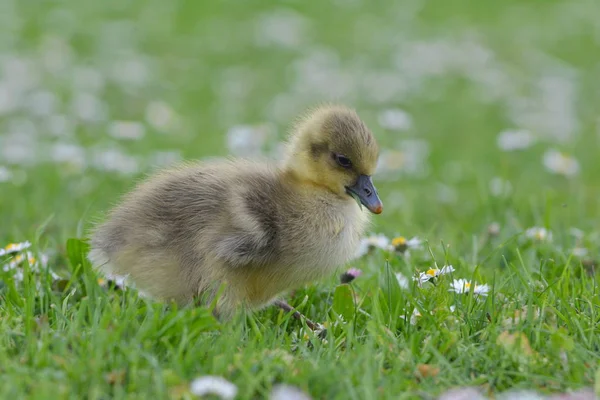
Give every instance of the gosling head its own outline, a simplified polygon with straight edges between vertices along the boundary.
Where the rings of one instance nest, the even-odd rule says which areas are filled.
[[[315,110],[300,121],[293,132],[285,162],[285,169],[291,172],[300,179],[326,188],[342,197],[352,196],[375,214],[380,214],[383,210],[383,206],[371,178],[376,168],[379,150],[376,140],[370,131],[360,119],[354,110],[340,106],[327,106]]]

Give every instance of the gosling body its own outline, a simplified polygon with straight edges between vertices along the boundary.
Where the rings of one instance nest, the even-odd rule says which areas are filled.
[[[229,314],[240,304],[254,309],[268,304],[284,291],[330,275],[336,268],[348,262],[355,253],[368,221],[368,214],[352,197],[365,197],[361,201],[374,212],[381,212],[381,204],[373,187],[352,189],[362,177],[369,176],[374,168],[378,150],[372,135],[353,111],[342,107],[328,107],[311,113],[298,124],[292,135],[285,161],[280,165],[239,160],[223,160],[183,165],[160,173],[140,184],[111,212],[107,221],[96,228],[92,236],[90,258],[96,266],[108,273],[127,276],[140,290],[155,298],[187,304],[199,298],[210,301],[224,283],[217,308],[220,314]],[[340,164],[338,157],[343,153],[344,160],[351,160],[352,168]]]

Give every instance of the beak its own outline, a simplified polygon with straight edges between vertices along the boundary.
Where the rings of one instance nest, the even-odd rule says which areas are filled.
[[[373,184],[371,176],[364,175],[360,175],[355,185],[350,187],[346,187],[347,193],[356,198],[368,209],[375,214],[381,214],[383,210],[383,205]]]

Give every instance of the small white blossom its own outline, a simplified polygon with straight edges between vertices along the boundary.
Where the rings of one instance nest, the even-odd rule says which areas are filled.
[[[276,10],[262,15],[257,18],[255,30],[255,41],[258,46],[265,47],[298,48],[306,41],[307,36],[310,32],[310,20],[301,14],[291,10],[285,9],[283,10]]]
[[[470,293],[472,285],[473,287],[473,293],[477,295],[485,296],[489,293],[490,287],[486,284],[481,285],[472,283],[470,281],[463,279],[455,279],[452,283],[449,291],[455,292],[459,294]]]
[[[512,185],[509,180],[505,180],[499,177],[495,177],[490,180],[489,185],[489,189],[491,194],[495,197],[505,197],[510,195],[512,191]]]
[[[558,151],[554,149],[550,149],[544,154],[543,159],[543,163],[547,170],[555,174],[562,175],[566,177],[572,177],[576,175],[580,172],[580,166],[578,161],[574,158],[570,156]]]
[[[416,237],[410,238],[412,239],[407,239],[403,236],[399,236],[392,239],[391,244],[391,248],[396,251],[403,252],[409,250],[418,250],[422,249],[422,240]]]
[[[409,139],[399,142],[396,149],[388,149],[382,151],[378,160],[377,168],[376,172],[379,178],[385,180],[398,180],[404,175],[418,178],[427,176],[429,172],[428,159],[430,152],[430,148],[429,143],[423,140],[415,139]]]
[[[234,399],[237,394],[238,390],[237,386],[234,384],[221,377],[215,376],[203,376],[192,381],[190,385],[190,392],[197,396],[205,396],[211,394],[216,395],[225,400],[230,399]]]
[[[127,175],[137,173],[140,167],[138,160],[134,157],[124,153],[120,150],[115,148],[116,149],[97,150],[93,153],[92,166],[98,170],[111,171],[121,173]]]
[[[24,241],[26,242],[17,243],[13,243],[9,244],[3,248],[0,248],[0,256],[3,256],[7,254],[11,254],[20,252],[27,249],[31,247],[31,243],[28,241]]]
[[[269,138],[271,133],[268,126],[259,126],[240,125],[232,127],[226,134],[227,143],[227,147],[231,154],[240,157],[254,157],[262,155],[265,146]]]
[[[552,232],[551,232],[545,228],[541,227],[532,227],[527,229],[525,233],[525,237],[530,240],[538,242],[548,242],[552,241]]]
[[[589,252],[587,248],[581,247],[576,247],[572,249],[572,255],[578,258],[586,258]]]
[[[309,400],[312,398],[298,388],[289,385],[279,384],[274,386],[270,396],[270,400]]]
[[[411,325],[416,325],[418,321],[418,317],[419,318],[423,315],[415,308],[414,308],[411,315],[408,320]],[[405,315],[402,315],[398,317],[405,320],[407,319]]]
[[[452,265],[448,265],[440,269],[436,268],[432,268],[424,272],[418,273],[420,274],[412,279],[418,281],[420,285],[426,282],[439,276],[451,273],[455,271],[455,269]]]
[[[497,222],[493,222],[489,225],[488,226],[487,231],[490,236],[497,236],[500,234],[501,228],[500,224]]]
[[[404,289],[408,289],[409,287],[409,279],[401,273],[396,273],[395,276],[400,287],[400,288]]]
[[[12,179],[13,174],[12,173],[10,170],[2,166],[0,166],[0,182],[6,182]]]
[[[356,254],[354,258],[359,258],[366,254],[373,249],[377,249],[390,250],[390,240],[386,236],[382,234],[374,235],[362,239]]]
[[[381,126],[386,129],[396,131],[409,130],[412,126],[412,119],[410,115],[406,112],[400,109],[389,109],[381,112],[378,117],[378,121]]]
[[[573,227],[569,229],[569,234],[576,238],[577,240],[581,240],[585,235],[585,234],[581,229],[574,227]]]
[[[164,132],[172,130],[178,123],[178,116],[169,105],[161,101],[153,101],[146,106],[145,116],[146,122],[151,125],[155,129]]]
[[[72,105],[71,106],[74,116],[83,122],[92,123],[102,122],[107,119],[108,112],[106,104],[96,96],[86,93],[80,92],[75,95],[72,101]]]
[[[525,149],[529,147],[535,142],[535,138],[530,131],[524,130],[505,130],[498,135],[497,140],[497,144],[500,149],[504,151],[509,151],[520,150]]]
[[[116,139],[133,140],[139,140],[143,138],[145,134],[145,127],[141,123],[134,121],[114,121],[109,124],[108,131],[109,135]]]

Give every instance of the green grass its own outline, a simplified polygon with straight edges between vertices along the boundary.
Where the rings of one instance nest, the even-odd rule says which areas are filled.
[[[600,364],[600,300],[596,270],[600,247],[600,177],[598,121],[598,5],[591,1],[515,1],[471,3],[464,1],[348,2],[346,6],[312,2],[287,2],[275,8],[270,2],[115,1],[42,3],[7,1],[1,2],[0,47],[4,62],[15,55],[29,60],[41,72],[30,90],[42,88],[57,96],[56,114],[69,114],[73,90],[72,65],[95,67],[106,83],[95,95],[105,103],[108,119],[98,122],[77,122],[71,136],[52,136],[47,121],[24,108],[0,112],[0,165],[9,168],[14,179],[0,183],[0,245],[30,240],[35,253],[49,256],[48,265],[62,280],[25,270],[23,283],[0,269],[0,398],[178,398],[188,395],[189,381],[201,375],[220,375],[237,384],[240,398],[265,398],[276,383],[292,384],[322,399],[433,398],[454,386],[475,386],[492,394],[519,387],[551,393],[592,386]],[[374,232],[423,238],[425,246],[407,256],[378,249],[348,265],[364,271],[349,287],[339,285],[338,276],[292,292],[287,299],[311,319],[328,325],[327,341],[313,337],[300,322],[273,308],[218,323],[206,309],[159,304],[138,297],[137,293],[102,286],[84,258],[85,248],[75,238],[84,239],[92,224],[148,171],[156,151],[177,150],[187,159],[226,154],[224,134],[233,125],[271,123],[275,138],[283,139],[293,117],[316,102],[334,100],[355,106],[387,150],[405,139],[420,139],[430,145],[425,176],[399,173],[399,180],[376,179],[387,210],[374,220]],[[72,161],[44,162],[55,143],[72,143],[88,151],[86,160],[111,145],[136,158],[143,167],[133,175],[80,167]],[[180,120],[165,133],[149,126],[140,141],[117,141],[106,135],[109,120],[143,120],[147,104],[159,100],[170,105]],[[109,77],[123,53],[146,59],[149,77],[138,86]],[[571,179],[549,173],[541,163],[545,152],[553,147],[573,155],[582,167]],[[294,13],[282,26],[299,24],[302,35],[255,37],[255,26],[282,9]],[[498,132],[512,128],[528,128],[539,138],[531,148],[505,153],[495,145]],[[452,264],[457,271],[429,284],[399,288],[394,273],[410,277],[435,265]],[[400,132],[383,129],[376,118],[382,110],[399,107],[411,114],[413,126]],[[452,278],[467,278],[492,287],[487,297],[449,292]],[[26,143],[36,163],[10,162],[2,148],[27,136],[35,140]],[[526,239],[523,231],[534,225],[552,230],[553,240],[538,243]],[[495,176],[511,183],[511,192],[494,196],[489,183]],[[36,132],[9,134],[18,120],[32,121]],[[55,74],[43,63],[44,55],[67,66]],[[571,253],[574,247],[587,247],[588,255],[579,259]],[[70,44],[68,53],[50,41],[51,36]],[[493,221],[500,225],[497,236],[487,232]],[[573,226],[584,232],[579,240],[569,232]],[[422,315],[409,323],[415,308]],[[431,376],[419,375],[426,364]]]

